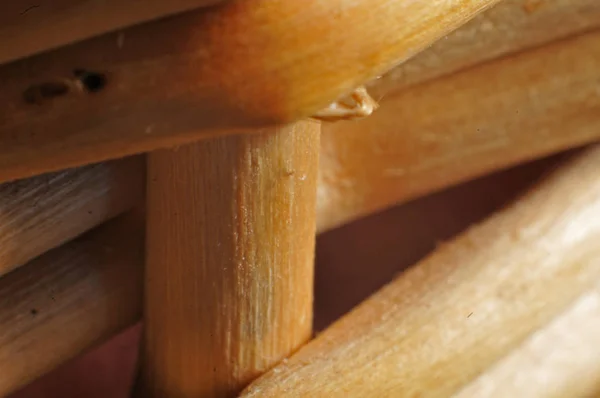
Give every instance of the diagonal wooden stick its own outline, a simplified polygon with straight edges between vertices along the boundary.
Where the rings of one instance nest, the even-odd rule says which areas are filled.
[[[534,333],[520,345],[466,386],[454,397],[459,398],[474,398],[479,397],[498,398],[510,396],[516,396],[536,398],[573,397],[594,397],[600,393],[600,321],[600,284],[584,294],[567,310],[543,328]]]

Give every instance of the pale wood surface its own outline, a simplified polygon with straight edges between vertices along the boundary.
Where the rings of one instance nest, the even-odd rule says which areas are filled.
[[[68,241],[88,230],[132,208],[144,198],[144,182],[143,178],[144,164],[143,158],[133,158],[124,160],[102,163],[81,168],[43,175],[0,185],[0,276],[55,247]]]
[[[537,331],[500,361],[485,372],[454,396],[458,398],[476,398],[485,397],[490,398],[517,397],[540,398],[586,398],[597,397],[600,389],[600,285],[596,285],[593,289],[580,297],[574,305],[542,329]]]
[[[257,134],[216,139],[173,150],[158,151],[148,154],[147,250],[145,314],[145,340],[142,347],[141,375],[135,395],[142,397],[228,397],[234,395],[252,380],[295,351],[310,338],[312,329],[313,274],[316,187],[320,126],[319,122],[299,122],[293,126]]]
[[[378,99],[383,96],[421,82],[449,74],[504,55],[522,51],[547,43],[595,28],[600,26],[600,3],[596,0],[503,0],[496,6],[477,16],[469,22],[405,63],[395,68],[369,87],[369,91]]]
[[[412,56],[498,0],[439,0],[424,2],[409,0],[312,1],[264,0],[240,0],[224,5],[134,27],[0,67],[0,180],[7,180],[183,143],[248,128],[292,122],[312,115],[343,95]],[[73,72],[79,69],[103,75],[90,80],[96,92],[88,92]]]
[[[112,336],[138,320],[141,314],[143,251],[141,223],[138,217],[131,215],[110,222],[64,246],[49,252],[0,279],[0,395],[4,396],[94,345]]]
[[[113,0],[8,0],[0,3],[0,64],[95,36],[143,22],[171,15],[203,6],[216,4],[221,0],[172,0],[168,1],[158,0],[129,1]]]
[[[318,207],[318,230],[323,231],[400,202],[521,162],[600,139],[600,98],[597,91],[597,83],[600,78],[600,33],[594,32],[554,43],[529,51],[481,65],[452,75],[409,88],[382,101],[380,109],[367,119],[323,125]]]
[[[436,251],[332,326],[296,354],[251,385],[245,392],[244,397],[297,396],[418,396],[445,397],[451,395],[570,306],[582,293],[596,285],[600,274],[600,248],[597,244],[600,230],[600,148],[595,148],[558,170],[524,197],[479,225],[470,229],[451,242],[440,246]]]

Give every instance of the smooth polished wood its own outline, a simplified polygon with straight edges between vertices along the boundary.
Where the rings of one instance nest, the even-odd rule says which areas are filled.
[[[12,0],[0,2],[0,64],[29,56],[95,36],[159,18],[165,17],[204,6],[214,5],[221,0],[173,0],[169,1],[155,0],[134,1],[104,0]]]
[[[600,248],[597,244],[600,232],[600,147],[595,147],[563,166],[527,194],[508,207],[444,245],[334,324],[296,354],[251,385],[242,397],[311,397],[416,396],[423,395],[444,397],[452,395],[565,310],[584,293],[595,286],[600,277]]]
[[[380,109],[368,118],[359,121],[323,124],[317,228],[321,232],[379,210],[503,168],[600,139],[600,98],[597,94],[597,83],[600,78],[600,32],[592,32],[474,67],[468,70],[412,87],[382,101]]]
[[[141,312],[143,257],[143,239],[141,218],[132,214],[120,218],[100,227],[65,245],[47,253],[0,279],[0,395],[4,396],[79,354],[94,345],[100,343],[139,320]]]
[[[368,90],[377,99],[422,82],[448,75],[497,58],[524,51],[600,27],[600,3],[596,0],[503,0],[497,5],[481,14],[410,60],[398,66],[378,80],[372,83]]]
[[[438,0],[423,2],[408,0],[332,0],[328,1],[238,0],[227,4],[133,27],[0,67],[0,182],[169,146],[175,146],[222,134],[253,132],[258,127],[281,125],[311,116],[342,96],[419,52],[498,0]]]
[[[141,202],[144,196],[144,159],[139,157],[88,166],[61,172],[52,173],[0,185],[0,276],[91,229],[96,226],[132,208]]]
[[[145,338],[142,346],[141,375],[134,395],[138,397],[232,397],[251,381],[302,346],[312,334],[313,270],[315,231],[315,209],[320,123],[308,121],[253,135],[223,138],[170,150],[157,151],[148,155],[147,254],[145,293]]]

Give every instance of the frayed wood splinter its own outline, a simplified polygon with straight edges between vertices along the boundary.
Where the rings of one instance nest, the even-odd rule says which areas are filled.
[[[371,115],[379,106],[377,102],[371,97],[364,86],[361,86],[353,91],[351,94],[332,103],[326,108],[314,115],[313,118],[318,120],[330,122],[345,120],[351,120],[363,118]]]

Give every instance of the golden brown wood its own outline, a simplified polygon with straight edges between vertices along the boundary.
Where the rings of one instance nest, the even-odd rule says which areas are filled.
[[[383,101],[379,110],[367,119],[351,123],[343,122],[323,125],[318,208],[318,230],[323,231],[394,204],[527,160],[600,139],[600,99],[596,85],[600,77],[600,32],[595,32],[555,43],[508,58],[501,59],[443,78],[412,87]]]
[[[190,10],[203,6],[216,4],[221,0],[173,0],[169,1],[155,0],[133,1],[103,0],[11,0],[0,3],[0,64],[85,39],[132,25]]]
[[[498,0],[435,0],[424,2],[409,0],[333,0],[327,1],[241,0],[207,10],[191,12],[183,15],[138,26],[0,67],[0,181],[185,143],[242,129],[284,124],[310,116],[341,96],[417,53]]]
[[[242,396],[257,397],[418,396],[423,395],[443,397],[451,395],[572,304],[582,293],[596,285],[600,274],[600,248],[597,243],[600,236],[600,148],[594,148],[556,172],[524,197],[478,226],[472,228],[450,243],[443,246],[332,326],[296,354],[251,385]]]
[[[130,209],[144,197],[143,158],[133,158],[124,160],[109,162],[66,171],[43,175],[0,185],[0,276],[55,247],[59,246],[86,231]]]
[[[377,98],[421,82],[453,73],[471,66],[508,54],[526,50],[600,26],[600,3],[596,0],[503,0],[496,6],[478,15],[474,19],[410,60],[394,69],[377,81],[368,90]]]
[[[457,398],[500,398],[514,396],[533,398],[552,398],[577,397],[586,398],[598,396],[600,384],[600,285],[596,285],[593,289],[580,297],[574,305],[542,329],[537,331],[504,358],[481,375],[456,395]]]
[[[141,314],[143,251],[139,220],[134,215],[116,220],[38,258],[0,279],[0,395],[4,396],[53,368],[137,321]]]
[[[265,131],[257,135],[223,138],[170,150],[162,150],[148,155],[148,191],[145,338],[142,350],[141,379],[137,393],[142,397],[231,397],[251,381],[300,347],[311,337],[316,186],[320,123],[308,121],[274,131]]]

